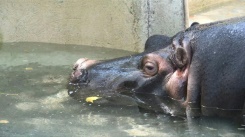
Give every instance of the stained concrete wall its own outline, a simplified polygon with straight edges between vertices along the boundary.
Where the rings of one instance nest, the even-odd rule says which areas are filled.
[[[173,35],[180,30],[184,29],[185,21],[185,17],[184,2],[179,0],[0,0],[0,35],[2,42],[40,42],[51,43],[68,44],[87,45],[105,47],[135,51],[143,51],[145,41],[150,35],[157,34],[162,34]]]

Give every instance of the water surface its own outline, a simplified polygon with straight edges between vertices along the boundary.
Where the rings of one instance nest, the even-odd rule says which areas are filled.
[[[75,45],[65,45],[38,43],[5,43],[1,46],[0,53],[0,75],[1,79],[0,84],[0,137],[42,137],[46,136],[73,137],[109,137],[148,136],[160,137],[179,136],[207,136],[211,137],[222,136],[244,136],[244,132],[235,125],[232,121],[214,118],[201,118],[196,122],[190,125],[185,118],[173,117],[164,114],[140,113],[136,106],[106,105],[91,104],[84,102],[79,102],[70,98],[67,94],[66,86],[68,77],[72,70],[71,68],[73,64],[78,58],[85,57],[92,59],[109,59],[134,54],[126,51]]]

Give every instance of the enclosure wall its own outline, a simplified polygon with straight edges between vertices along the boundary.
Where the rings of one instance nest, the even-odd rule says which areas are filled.
[[[185,25],[185,18],[184,1],[176,0],[0,0],[0,42],[41,42],[50,43],[69,44],[86,45],[128,50],[131,51],[142,51],[144,46],[145,40],[150,36],[154,34],[165,34],[171,36],[180,30],[184,29]]]

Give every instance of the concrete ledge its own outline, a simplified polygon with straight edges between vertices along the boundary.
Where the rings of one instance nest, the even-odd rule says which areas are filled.
[[[201,12],[201,11],[206,10],[213,7],[218,6],[225,3],[232,1],[233,0],[188,0],[189,12],[190,15],[192,15],[196,13]]]

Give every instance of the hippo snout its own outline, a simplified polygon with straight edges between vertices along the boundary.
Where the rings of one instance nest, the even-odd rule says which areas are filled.
[[[77,60],[74,65],[73,68],[74,71],[77,70],[87,69],[88,68],[94,64],[98,63],[100,61],[95,60],[91,60],[86,58],[81,58]]]
[[[137,67],[142,56],[142,54],[133,56],[125,57],[109,60],[98,61],[85,58],[80,58],[82,59],[77,60],[73,67],[73,71],[70,76],[69,82],[67,86],[68,91],[68,95],[76,99],[81,100],[87,97],[95,96],[99,96],[105,98],[109,98],[113,96],[123,96],[120,94],[131,94],[132,91],[131,88],[135,89],[140,85],[138,84],[144,83],[144,79],[141,80],[142,73]]]
[[[72,83],[87,83],[88,79],[88,71],[86,69],[82,69],[80,70],[76,70],[72,73],[71,82]]]
[[[82,89],[87,86],[90,81],[89,80],[89,68],[95,64],[97,64],[99,61],[87,59],[88,58],[81,58],[77,60],[73,66],[73,71],[70,76],[68,87],[68,94],[71,96],[75,96],[77,95],[79,90]],[[79,92],[79,95],[86,94],[85,92]]]
[[[88,77],[88,73],[87,69],[94,64],[97,64],[95,63],[100,62],[95,60],[90,60],[86,58],[81,58],[79,59],[78,59],[75,63],[73,67],[73,73],[72,71],[70,82],[73,83],[87,83]]]

